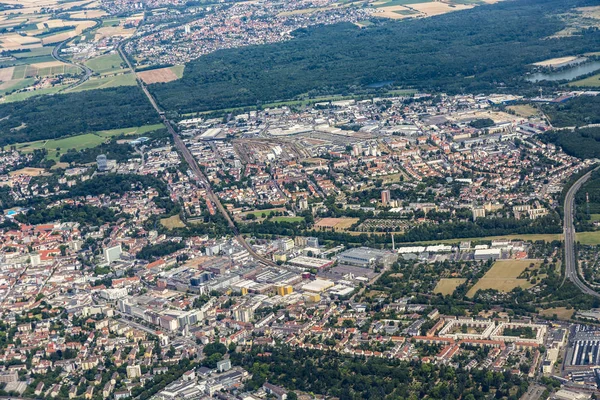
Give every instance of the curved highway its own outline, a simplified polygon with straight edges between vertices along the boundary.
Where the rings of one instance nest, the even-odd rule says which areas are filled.
[[[195,175],[197,180],[206,191],[208,197],[216,206],[219,211],[225,218],[234,236],[240,245],[246,249],[251,256],[260,262],[269,266],[277,267],[281,268],[274,262],[256,253],[252,247],[245,240],[239,231],[218,197],[213,191],[209,180],[200,169],[195,159],[183,141],[174,129],[162,110],[160,108],[142,80],[136,76],[136,80],[155,110],[159,115],[163,123],[171,135],[178,150],[184,158]],[[135,71],[128,57],[124,53],[122,49],[123,42],[118,46],[118,50],[121,57],[127,64],[131,72],[135,74]]]
[[[564,210],[564,222],[563,229],[565,245],[565,277],[572,281],[583,293],[600,298],[600,294],[588,287],[580,277],[578,272],[575,249],[576,234],[574,224],[574,196],[581,187],[590,177],[593,171],[599,169],[597,168],[592,171],[590,171],[578,179],[571,187],[568,191],[565,197]]]
[[[57,44],[52,51],[51,56],[56,60],[67,64],[72,65],[82,70],[84,74],[78,81],[72,84],[61,90],[61,92],[63,91],[80,85],[91,77],[94,72],[84,64],[81,64],[73,62],[64,58],[60,55],[60,51],[64,45],[74,39],[70,38]],[[96,24],[93,26],[85,29],[80,33],[82,34],[87,31],[92,30],[102,25],[102,21],[98,19],[82,19],[86,21],[93,20]],[[82,20],[80,19],[73,19],[76,20]]]

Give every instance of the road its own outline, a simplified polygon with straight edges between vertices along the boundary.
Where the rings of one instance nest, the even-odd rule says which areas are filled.
[[[62,91],[78,86],[89,79],[92,75],[93,71],[84,64],[75,63],[62,57],[60,54],[60,51],[64,45],[74,38],[69,38],[55,46],[51,54],[54,59],[61,62],[71,65],[75,66],[82,70],[84,74],[78,81],[72,84],[61,90]],[[100,20],[94,20],[97,24],[85,30],[84,32],[90,29],[94,29],[102,23]]]
[[[172,136],[176,147],[185,160],[196,177],[199,184],[206,189],[207,197],[213,203],[224,217],[234,236],[238,243],[255,259],[265,265],[275,267],[279,267],[276,263],[256,253],[252,247],[246,242],[244,237],[239,232],[237,227],[213,190],[209,180],[200,169],[195,159],[183,141],[173,128],[170,122],[162,111],[142,80],[136,76],[137,83],[143,91],[155,110],[159,115],[162,122]],[[118,46],[118,50],[121,57],[127,64],[129,69],[135,74],[134,69],[129,60],[124,53],[122,49],[123,42]]]
[[[595,297],[600,298],[600,294],[593,290],[584,283],[579,276],[577,266],[575,250],[576,234],[574,224],[574,199],[577,192],[581,187],[590,177],[593,171],[599,169],[597,168],[592,171],[590,171],[578,179],[571,187],[568,191],[565,197],[564,212],[564,222],[563,229],[565,245],[565,278],[570,280],[584,293]]]
[[[538,400],[544,392],[546,389],[545,387],[538,384],[534,384],[529,387],[529,388],[527,392],[522,396],[520,400]]]

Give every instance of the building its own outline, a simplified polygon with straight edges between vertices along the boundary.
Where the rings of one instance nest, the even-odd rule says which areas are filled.
[[[220,372],[224,372],[230,370],[232,367],[230,359],[226,359],[217,362],[217,370]]]
[[[122,248],[120,244],[119,245],[111,247],[104,249],[104,255],[106,262],[110,264],[111,263],[120,259],[122,254]]]
[[[354,265],[362,267],[368,267],[376,265],[379,266],[389,266],[397,260],[398,255],[394,253],[386,251],[373,249],[365,247],[361,247],[359,248],[353,248],[340,253],[337,258],[339,263]]]
[[[267,394],[272,395],[278,400],[286,400],[287,398],[287,392],[284,388],[270,384],[270,383],[267,382],[263,384],[263,388]]]
[[[474,259],[477,260],[484,260],[482,261],[491,260],[496,260],[501,258],[501,249],[476,249],[474,255]]]
[[[102,154],[97,156],[97,167],[99,172],[103,172],[108,170],[108,163],[106,155]]]
[[[473,207],[472,211],[473,215],[473,220],[475,220],[478,218],[485,218],[486,214],[486,210],[485,207]]]
[[[311,257],[303,256],[299,256],[289,261],[289,264],[295,265],[303,268],[320,270],[330,266],[335,263],[331,260]]]
[[[389,190],[383,190],[381,193],[381,202],[383,206],[387,206],[390,202],[391,199]]]
[[[141,376],[141,370],[140,365],[129,365],[131,366],[127,366],[126,370],[127,376],[129,379],[133,379],[138,378]]]

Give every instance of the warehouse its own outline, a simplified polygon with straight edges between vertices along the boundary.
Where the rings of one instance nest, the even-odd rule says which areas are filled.
[[[386,251],[373,249],[365,247],[358,248],[355,248],[345,251],[338,256],[338,262],[346,264],[355,265],[363,267],[367,267],[375,265],[388,266],[397,260],[397,254]]]
[[[320,270],[333,265],[334,262],[330,260],[311,257],[305,256],[299,256],[289,261],[290,264],[294,265],[308,269],[315,269]]]

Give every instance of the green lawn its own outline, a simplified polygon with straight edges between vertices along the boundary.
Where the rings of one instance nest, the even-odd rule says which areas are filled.
[[[582,244],[589,245],[600,245],[600,231],[595,231],[593,232],[584,232],[578,233],[576,234],[577,238],[578,239],[576,240]]]
[[[590,217],[592,222],[595,222],[600,221],[600,214],[591,214]]]
[[[292,223],[305,221],[303,217],[295,217],[283,216],[279,216],[277,217],[273,217],[271,220],[274,222],[290,222]]]
[[[79,150],[96,147],[105,141],[106,139],[97,135],[90,133],[87,134],[79,135],[60,139],[44,140],[19,144],[16,145],[18,150],[25,152],[32,152],[37,149],[42,149],[44,148],[48,150],[48,154],[47,158],[53,160],[58,160],[62,154],[66,153],[67,150],[72,149]]]
[[[116,54],[109,54],[93,58],[87,61],[85,65],[94,71],[100,74],[105,73],[118,71],[122,69],[121,64],[123,61],[119,55],[115,53]]]
[[[135,86],[137,83],[135,78],[133,74],[129,73],[128,74],[98,78],[93,78],[74,88],[67,91],[70,93],[82,91],[87,90],[98,89],[102,89],[121,86]]]
[[[124,128],[117,129],[111,130],[99,131],[95,133],[98,135],[107,138],[115,136],[125,135],[129,136],[130,135],[141,135],[145,133],[157,130],[162,128],[165,126],[162,124],[156,124],[152,125],[148,125],[140,127]]]

